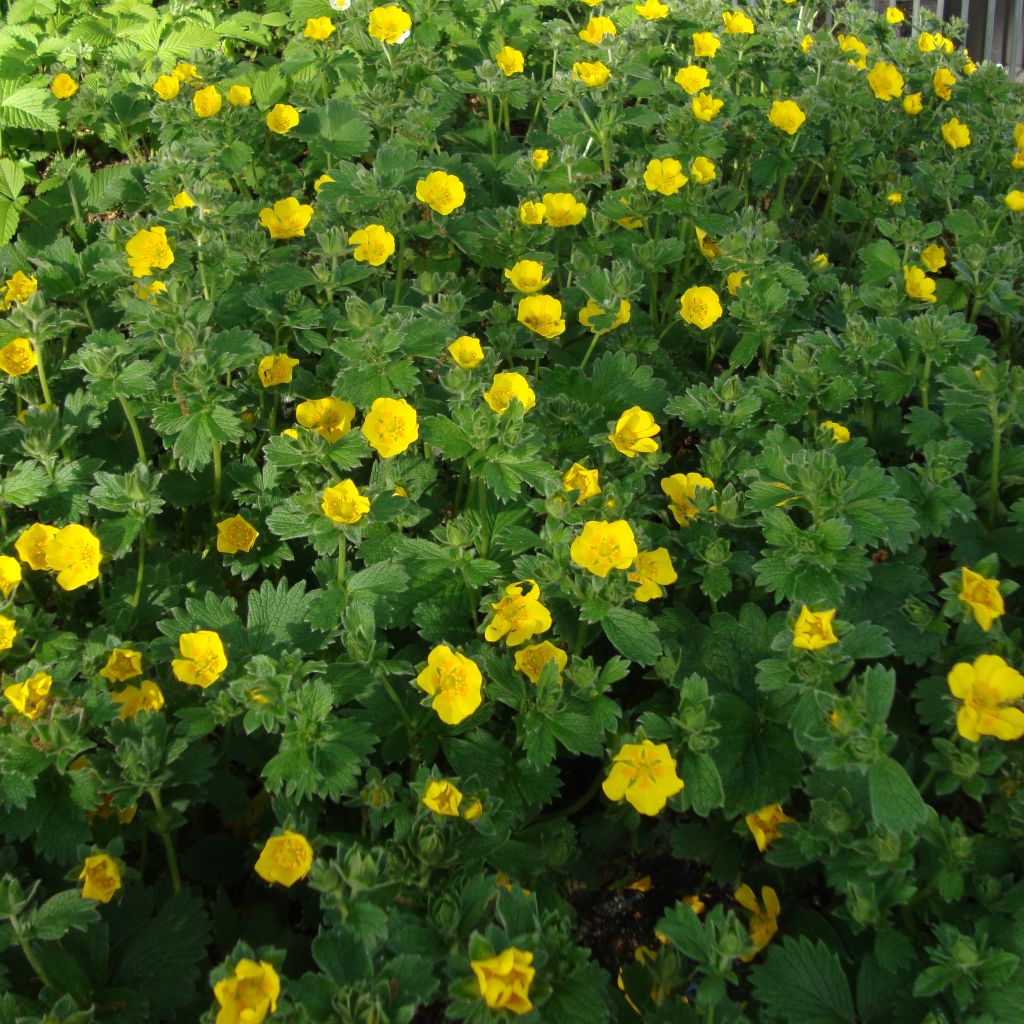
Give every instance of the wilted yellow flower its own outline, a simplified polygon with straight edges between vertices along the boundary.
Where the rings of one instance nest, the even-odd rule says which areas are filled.
[[[711,479],[697,472],[691,472],[684,474],[676,474],[662,479],[660,485],[662,490],[670,500],[669,510],[678,525],[686,527],[700,513],[693,500],[698,489],[714,490],[715,485]],[[711,511],[715,511],[715,506],[711,506]]]
[[[409,14],[399,7],[394,5],[373,8],[369,14],[368,31],[371,37],[375,38],[388,45],[403,43],[408,37],[410,33],[412,22]]]
[[[592,299],[588,298],[587,305],[579,312],[579,322],[599,336],[624,325],[629,322],[631,314],[631,304],[627,299],[620,300],[614,319],[610,325],[600,328],[594,328],[593,323],[596,318],[610,312],[603,309]]]
[[[214,116],[222,109],[222,98],[215,86],[211,85],[197,91],[193,97],[193,107],[196,114],[201,118],[206,118]]]
[[[674,77],[674,82],[688,94],[692,95],[710,87],[710,77],[706,69],[698,65],[689,65],[680,69]]]
[[[902,23],[905,19],[904,13],[897,7],[893,6],[887,8],[885,16],[887,22],[891,25],[896,25]]]
[[[813,612],[804,605],[794,625],[793,647],[815,652],[838,642],[832,624],[837,609],[831,609],[821,612]]]
[[[745,815],[745,821],[755,841],[760,852],[764,853],[768,845],[781,837],[778,827],[785,823],[791,823],[795,820],[785,814],[779,803],[770,804],[751,814]]]
[[[331,19],[325,16],[320,17],[308,18],[303,33],[304,37],[316,41],[326,41],[336,29]]]
[[[348,244],[356,246],[352,257],[359,262],[366,262],[373,266],[380,266],[394,253],[396,248],[394,235],[380,224],[371,224],[348,235]]]
[[[638,15],[646,20],[659,20],[665,18],[669,12],[669,7],[660,0],[644,0],[644,2],[634,6],[634,9]]]
[[[960,598],[968,606],[976,622],[984,632],[988,632],[994,621],[1003,615],[1005,610],[1004,600],[1000,592],[1000,580],[990,579],[967,568],[962,566]]]
[[[520,221],[524,224],[534,226],[542,224],[544,221],[546,211],[543,203],[527,200],[520,205],[519,212]]]
[[[961,69],[963,74],[966,76],[972,76],[977,70],[977,64],[967,55],[965,50],[965,55],[967,58]]]
[[[562,680],[562,673],[568,663],[568,654],[563,650],[546,640],[539,643],[523,647],[516,651],[514,660],[516,669],[524,674],[534,685],[538,684],[544,667],[548,662],[554,662],[557,667],[557,676],[560,684]]]
[[[306,204],[301,204],[294,196],[275,202],[273,208],[262,208],[259,215],[259,223],[266,228],[273,239],[285,239],[304,236],[307,227],[313,215],[313,206]]]
[[[947,262],[945,250],[940,244],[932,243],[923,249],[920,255],[920,260],[928,271],[933,272],[937,272],[946,266]]]
[[[682,172],[682,165],[679,160],[672,158],[650,160],[644,173],[643,179],[648,190],[668,196],[673,195],[689,180]]]
[[[694,53],[696,57],[701,57],[714,58],[721,45],[721,41],[714,33],[706,31],[698,32],[692,34],[692,38],[694,46]]]
[[[218,535],[216,544],[218,552],[226,554],[232,554],[251,551],[260,533],[241,515],[237,515],[221,521],[217,525]]]
[[[936,298],[935,294],[936,284],[935,280],[928,277],[921,268],[904,265],[903,269],[906,295],[922,301],[935,302]]]
[[[697,242],[702,254],[710,261],[721,255],[721,251],[713,239],[709,237],[706,231],[699,226],[695,226],[694,230]]]
[[[547,193],[543,195],[544,217],[549,226],[557,228],[578,225],[584,218],[587,211],[587,206],[569,193]]]
[[[70,76],[66,73],[62,72],[55,76],[51,83],[50,88],[52,93],[56,99],[61,100],[68,99],[76,93],[79,87],[77,82]]]
[[[112,683],[126,681],[142,674],[142,653],[129,649],[117,647],[111,651],[105,664],[97,673],[103,678]]]
[[[948,68],[940,67],[934,73],[932,82],[934,94],[941,100],[949,100],[952,96],[952,86],[956,83],[957,78]]]
[[[534,580],[528,579],[507,585],[504,597],[491,605],[495,615],[485,630],[485,639],[490,642],[497,642],[504,638],[507,646],[517,646],[531,637],[545,632],[552,627],[551,615],[541,602],[541,590]]]
[[[328,443],[332,444],[346,435],[350,431],[356,411],[352,403],[332,397],[328,397],[320,399],[304,401],[297,406],[295,411],[297,424],[307,429],[315,429]]]
[[[592,45],[600,45],[606,36],[617,36],[617,30],[610,18],[603,16],[597,16],[590,19],[586,27],[578,33],[580,39]]]
[[[633,406],[626,410],[619,418],[609,439],[617,450],[629,458],[633,458],[638,454],[649,454],[658,450],[658,442],[652,439],[660,432],[660,426],[656,423],[652,414],[637,406]]]
[[[438,170],[430,172],[425,178],[418,180],[416,187],[416,198],[438,213],[445,217],[464,204],[466,195],[463,184],[457,176]]]
[[[28,565],[33,570],[47,570],[51,568],[46,559],[46,552],[49,542],[58,532],[57,528],[47,524],[35,523],[26,528],[19,536],[15,544],[15,549],[20,560]]]
[[[161,100],[169,101],[178,95],[180,88],[180,82],[178,78],[172,75],[161,75],[153,85],[153,89]]]
[[[723,310],[718,296],[714,289],[707,286],[695,286],[686,290],[680,299],[680,315],[683,320],[703,330],[708,328],[723,315]]]
[[[37,366],[38,359],[34,348],[29,338],[20,337],[14,339],[0,349],[0,370],[9,376],[16,377],[30,372]]]
[[[228,661],[221,639],[215,631],[207,630],[182,633],[179,638],[179,648],[182,658],[172,659],[172,670],[175,677],[185,684],[198,686],[205,689],[218,679],[227,667]]]
[[[174,263],[174,256],[163,227],[159,226],[149,229],[142,229],[126,242],[125,247],[129,266],[135,278],[149,276],[153,268],[166,269]]]
[[[751,940],[756,950],[741,957],[744,962],[749,962],[764,948],[768,945],[777,932],[778,928],[777,920],[782,909],[776,892],[770,885],[761,888],[761,898],[764,905],[763,910],[755,894],[749,885],[744,884],[735,891],[735,901],[751,914],[749,925]]]
[[[138,687],[129,685],[125,689],[111,694],[111,700],[121,705],[119,713],[119,720],[126,720],[134,717],[139,714],[158,711],[164,706],[164,696],[158,684],[152,680],[143,680]]]
[[[536,395],[524,376],[516,372],[501,372],[494,375],[491,387],[483,393],[483,397],[490,408],[497,413],[505,413],[514,398],[522,405],[525,414],[536,406]]]
[[[313,859],[313,849],[306,837],[294,831],[285,830],[279,835],[270,837],[266,842],[255,865],[255,872],[265,881],[288,888],[308,875]]]
[[[257,373],[263,388],[291,382],[293,368],[299,364],[299,360],[291,357],[284,353],[263,356],[258,364]]]
[[[768,115],[769,122],[781,131],[791,135],[795,134],[806,120],[806,116],[799,106],[791,100],[774,101]]]
[[[525,67],[524,54],[520,51],[510,46],[506,45],[496,54],[494,59],[500,68],[507,77],[522,73]]]
[[[322,493],[321,511],[333,522],[350,525],[359,521],[370,511],[371,501],[360,493],[355,483],[350,479],[346,479],[336,484],[325,488]]]
[[[550,158],[550,154],[547,149],[539,148],[532,153],[530,158],[533,169],[540,170],[546,166]]]
[[[3,692],[5,697],[18,712],[31,720],[37,720],[47,708],[53,680],[49,673],[39,672],[19,683],[8,685]]]
[[[475,662],[445,645],[438,645],[429,652],[426,666],[418,675],[416,681],[418,686],[432,697],[431,706],[445,724],[452,725],[458,724],[477,710],[482,702],[482,675]]]
[[[220,1008],[218,1012],[215,1024],[262,1024],[268,1015],[275,1012],[280,991],[280,983],[277,973],[269,962],[242,958],[235,967],[233,975],[218,981],[214,987],[214,994]]]
[[[527,259],[516,262],[514,266],[504,270],[504,277],[508,279],[514,289],[526,295],[531,295],[545,288],[552,278],[544,276],[545,268],[543,264],[534,260]]]
[[[463,793],[452,783],[444,780],[430,780],[422,800],[423,805],[435,813],[442,816],[459,817],[459,809],[463,799]]]
[[[81,897],[106,904],[121,887],[121,874],[117,862],[107,854],[101,853],[86,858],[78,878],[84,881]]]
[[[559,300],[547,295],[529,295],[518,301],[517,320],[534,333],[549,339],[559,336],[565,329],[565,321],[562,316],[562,306]]]
[[[22,570],[18,560],[8,555],[0,555],[0,593],[4,598],[9,597],[11,593],[22,580]]]
[[[833,440],[836,444],[844,444],[849,443],[851,436],[849,429],[835,421],[827,420],[821,422],[820,427],[831,432]]]
[[[231,106],[247,106],[251,104],[252,100],[252,93],[249,86],[237,84],[230,87],[226,95],[228,102]]]
[[[987,654],[977,658],[972,665],[965,662],[957,663],[948,674],[947,681],[951,694],[963,702],[957,714],[957,730],[961,736],[971,742],[978,742],[981,736],[992,736],[1005,741],[1020,739],[1024,734],[1024,712],[1014,705],[1024,697],[1024,676],[999,656]]]
[[[678,578],[667,549],[662,546],[650,551],[640,552],[637,556],[635,569],[627,575],[627,581],[638,584],[634,594],[634,599],[643,603],[663,597],[665,592],[663,588],[676,582]]]
[[[565,491],[577,490],[580,492],[576,502],[577,506],[602,492],[599,483],[599,473],[598,469],[590,470],[579,463],[574,463],[562,477],[562,483]]]
[[[277,103],[266,115],[265,122],[270,131],[277,134],[286,134],[298,125],[300,120],[299,112],[295,107],[288,104]]]
[[[895,65],[886,61],[877,61],[867,76],[868,83],[874,95],[878,100],[886,102],[899,98],[904,87],[904,78]]]
[[[709,122],[717,116],[724,105],[724,101],[708,93],[701,93],[693,97],[691,104],[691,108],[695,117],[700,121]]]
[[[391,458],[407,450],[419,438],[418,418],[415,410],[406,400],[381,397],[374,400],[361,428],[363,433],[371,447],[383,458]]]
[[[573,79],[584,83],[587,87],[594,88],[606,85],[612,74],[611,70],[601,61],[593,62],[575,62],[572,67],[572,75]]]
[[[730,295],[736,295],[745,280],[748,276],[747,272],[743,271],[735,271],[727,274],[727,289]]]
[[[698,156],[692,162],[690,168],[690,174],[695,183],[700,184],[705,184],[709,183],[715,179],[717,173],[717,169],[714,163],[704,156]]]
[[[99,577],[99,565],[102,560],[99,539],[86,527],[76,524],[71,524],[58,530],[47,542],[45,556],[47,568],[58,573],[57,584],[66,591],[76,590]]]
[[[584,524],[582,532],[570,545],[570,555],[573,561],[588,571],[603,578],[613,569],[627,570],[637,558],[638,550],[634,534],[629,523],[623,519],[612,522],[590,521]]]
[[[910,116],[915,116],[921,113],[923,106],[922,95],[919,91],[918,93],[909,94],[903,98],[902,105],[903,111]]]
[[[665,806],[669,799],[683,790],[684,783],[677,773],[675,759],[671,756],[667,743],[655,744],[645,738],[640,744],[623,744],[613,761],[611,771],[602,784],[602,790],[610,800],[618,802],[624,799],[640,813],[649,816],[657,815]]]

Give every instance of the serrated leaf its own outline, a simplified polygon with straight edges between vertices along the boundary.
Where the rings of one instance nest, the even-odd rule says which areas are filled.
[[[0,482],[0,502],[17,507],[26,507],[37,502],[48,489],[50,481],[44,469],[35,462],[19,462],[13,466]]]
[[[611,608],[602,620],[602,627],[611,644],[626,658],[641,665],[653,665],[661,652],[661,645],[657,629],[652,621],[635,612],[620,608]]]
[[[82,898],[80,890],[72,889],[54,895],[39,907],[32,915],[28,925],[29,937],[44,940],[56,940],[73,930],[85,930],[89,924],[98,919],[95,903]]]
[[[303,631],[309,605],[309,598],[305,591],[305,582],[300,582],[289,588],[286,580],[280,581],[276,587],[268,580],[263,582],[258,591],[250,591],[248,599],[247,635],[252,651],[266,651],[279,646],[301,643]]]
[[[783,1021],[799,1021],[803,1024],[855,1024],[856,1020],[849,983],[843,971],[837,954],[821,941],[813,942],[805,936],[786,939],[770,947],[764,963],[754,969],[752,979],[755,993],[771,1017]]]
[[[901,764],[891,758],[883,758],[868,769],[868,790],[872,816],[876,823],[894,833],[912,832],[927,822],[932,812],[921,796],[917,788]]]

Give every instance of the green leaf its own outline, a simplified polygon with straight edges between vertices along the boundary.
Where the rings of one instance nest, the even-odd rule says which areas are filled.
[[[682,795],[687,796],[695,813],[702,816],[707,816],[711,810],[724,804],[724,791],[720,773],[713,759],[708,754],[686,751],[680,759],[679,774],[686,785]]]
[[[353,105],[340,100],[331,99],[324,107],[316,107],[306,111],[302,116],[300,123],[294,130],[294,135],[326,150],[332,158],[338,160],[349,159],[361,156],[369,150],[372,140],[372,134],[369,126]]]
[[[703,963],[710,952],[710,946],[701,921],[697,914],[685,903],[677,902],[674,907],[666,912],[657,925],[657,931],[665,935],[674,946],[690,959]]]
[[[0,245],[5,245],[9,242],[16,232],[20,222],[20,204],[6,199],[0,199]]]
[[[289,588],[286,580],[281,580],[276,587],[268,580],[263,582],[259,590],[249,592],[248,603],[247,635],[252,651],[265,651],[281,646],[296,646],[302,644],[310,597],[305,594],[305,583],[301,581]]]
[[[4,158],[0,160],[0,196],[12,200],[18,197],[24,187],[26,179],[24,173],[19,165],[10,159]]]
[[[455,460],[461,458],[473,449],[473,444],[462,429],[446,417],[438,415],[425,419],[421,425],[423,440],[440,451],[449,460]]]
[[[49,487],[49,479],[44,469],[36,463],[24,461],[15,464],[0,482],[0,502],[22,508],[32,505],[42,497]]]
[[[849,983],[843,971],[837,954],[821,941],[813,942],[805,936],[788,938],[770,948],[763,964],[753,970],[751,975],[755,992],[770,1018],[786,1021],[798,1021],[802,1024],[855,1024],[856,1020]]]
[[[868,790],[872,816],[876,823],[894,833],[911,832],[928,821],[932,812],[902,765],[891,758],[884,758],[870,766],[868,773]]]
[[[0,122],[4,127],[43,130],[52,130],[58,128],[59,120],[56,110],[49,102],[51,98],[47,90],[38,86],[25,86],[0,97]]]
[[[95,903],[82,898],[80,890],[72,889],[57,894],[46,901],[34,912],[28,925],[28,937],[43,940],[56,940],[73,930],[85,931],[87,926],[98,919]]]
[[[882,285],[890,283],[894,277],[902,273],[902,265],[899,254],[895,248],[887,241],[879,240],[862,248],[860,256],[865,265],[863,276],[863,283],[870,285]]]
[[[873,666],[863,673],[865,692],[865,709],[867,722],[872,725],[884,725],[888,718],[895,692],[896,676],[892,669],[885,669],[879,666]]]
[[[653,665],[661,653],[661,645],[657,629],[652,621],[635,612],[620,608],[612,608],[602,620],[602,627],[608,639],[623,656],[641,665]]]

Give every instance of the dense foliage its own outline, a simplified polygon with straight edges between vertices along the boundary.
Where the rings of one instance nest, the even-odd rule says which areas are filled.
[[[12,0],[0,31],[0,402],[0,690],[0,1022],[236,1022],[621,1021],[1024,1021],[1024,652],[1014,575],[1024,563],[1024,185],[1023,94],[996,65],[971,63],[957,22],[919,26],[851,3],[826,24],[827,5],[613,2],[221,0]]]

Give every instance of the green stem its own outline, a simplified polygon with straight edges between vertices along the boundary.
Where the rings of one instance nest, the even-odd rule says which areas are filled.
[[[396,272],[393,304],[397,305],[399,300],[404,271],[404,259],[406,251],[406,241],[404,233],[401,233],[399,239],[399,245],[396,262]]]
[[[165,850],[169,872],[171,879],[172,889],[175,894],[180,893],[182,888],[180,874],[174,844],[164,820],[164,809],[158,789],[153,788],[148,791],[159,819],[159,833]]]
[[[580,368],[581,370],[585,369],[592,355],[598,340],[599,335],[595,332],[580,364]]]
[[[998,508],[1000,475],[1001,435],[1001,428],[997,414],[993,412],[992,421],[993,425],[992,442],[992,452],[990,486],[990,498],[988,520],[989,530],[993,529]]]
[[[493,108],[493,100],[491,96],[487,94],[486,101],[492,160],[496,161],[497,157],[497,140]]]
[[[143,442],[137,421],[131,411],[127,401],[123,396],[118,395],[118,399],[124,412],[134,440],[140,464],[146,464],[147,458]]]
[[[144,525],[139,534],[138,541],[138,556],[136,586],[135,587],[132,600],[132,606],[133,610],[137,610],[139,606],[143,587],[145,566],[146,527]]]
[[[18,932],[18,942],[27,962],[36,976],[44,987],[50,987],[50,983],[45,972],[35,956],[28,941]]]
[[[213,467],[213,492],[211,500],[211,507],[214,517],[218,514],[220,509],[222,480],[222,460],[221,443],[215,440],[212,443]]]
[[[927,411],[929,408],[929,381],[932,363],[931,355],[926,355],[924,361],[922,379],[920,385],[922,407]]]
[[[44,403],[50,407],[53,403],[48,384],[44,363],[44,354],[42,342],[35,345],[37,361],[36,368]]]
[[[581,620],[579,626],[573,652],[575,657],[580,657],[585,645],[588,624]]]
[[[345,536],[342,533],[339,538],[337,576],[337,581],[339,590],[343,590],[346,571],[347,553],[347,545]]]

